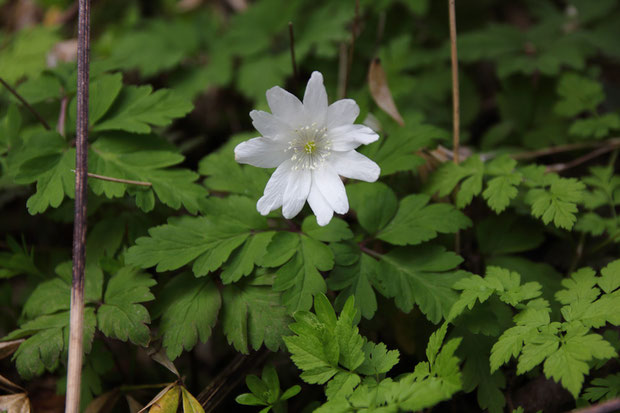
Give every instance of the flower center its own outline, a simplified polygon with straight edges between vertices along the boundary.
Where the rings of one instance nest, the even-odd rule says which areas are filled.
[[[313,170],[320,166],[331,153],[331,142],[327,137],[327,128],[318,128],[314,122],[312,125],[299,128],[294,131],[293,139],[289,143],[288,151],[292,152],[291,160],[294,162],[294,169],[309,169]]]

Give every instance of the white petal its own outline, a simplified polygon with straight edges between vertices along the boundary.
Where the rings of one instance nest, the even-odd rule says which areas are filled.
[[[283,195],[287,185],[289,175],[292,170],[292,164],[290,161],[286,161],[279,166],[270,178],[265,188],[263,197],[261,197],[257,203],[257,211],[263,215],[267,215],[270,212],[282,206],[283,200]]]
[[[330,155],[330,162],[333,169],[340,175],[344,177],[370,182],[375,182],[378,178],[380,174],[380,167],[374,162],[365,156],[353,150],[346,152],[332,152]]]
[[[305,119],[304,111],[304,107],[297,97],[285,90],[277,86],[269,89],[266,93],[268,104],[273,114],[280,120],[292,127],[297,128],[301,126]]]
[[[305,95],[304,94],[303,104],[310,123],[314,122],[321,126],[325,125],[327,116],[328,100],[326,91],[323,82],[323,75],[319,72],[313,72],[306,88]]]
[[[327,115],[327,129],[335,128],[339,126],[352,124],[358,116],[360,111],[359,107],[353,99],[341,99],[329,105]]]
[[[331,208],[336,212],[340,214],[344,214],[348,211],[349,207],[348,201],[344,185],[341,179],[335,171],[331,168],[329,164],[325,163],[321,168],[312,171],[313,187],[315,184]]]
[[[328,224],[331,220],[333,216],[333,210],[323,196],[317,186],[313,181],[308,198],[308,203],[316,217],[319,226],[324,226]]]
[[[283,204],[282,213],[285,218],[290,219],[297,215],[303,207],[308,197],[312,180],[311,179],[311,171],[304,169],[297,170],[293,170],[289,173],[287,185],[283,195]]]
[[[287,146],[283,143],[278,142],[273,139],[264,137],[257,137],[241,143],[236,146],[234,150],[235,156],[235,160],[240,163],[249,164],[257,167],[268,168],[276,167],[290,157],[286,153]]]
[[[330,140],[332,144],[331,149],[335,151],[347,151],[352,150],[363,144],[368,144],[376,141],[379,137],[374,131],[366,126],[357,124],[355,125],[346,125],[335,128],[328,131]]]
[[[281,136],[290,134],[291,127],[287,124],[270,113],[262,111],[254,110],[249,113],[253,121],[252,123],[258,132],[265,137],[270,137],[276,139]]]

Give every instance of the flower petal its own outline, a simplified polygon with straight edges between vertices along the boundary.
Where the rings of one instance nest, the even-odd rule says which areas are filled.
[[[253,110],[249,113],[252,120],[252,124],[261,135],[272,138],[277,139],[278,137],[287,136],[290,134],[291,128],[290,126],[272,114],[264,111]]]
[[[378,178],[380,174],[380,167],[374,162],[365,156],[353,150],[346,152],[332,152],[330,156],[330,162],[333,169],[340,175],[344,177],[370,182],[375,182]]]
[[[297,215],[303,207],[308,197],[312,180],[310,171],[306,169],[294,169],[289,172],[287,185],[283,195],[283,204],[282,213],[285,218],[290,219]]]
[[[349,207],[348,201],[344,185],[341,179],[328,163],[325,163],[322,167],[315,170],[312,173],[313,186],[317,187],[331,208],[336,212],[340,214],[344,214],[348,211]]]
[[[265,168],[271,168],[276,167],[290,157],[286,153],[287,146],[283,143],[277,141],[273,139],[264,137],[257,137],[241,143],[236,146],[234,150],[235,156],[235,160],[240,163],[249,164],[253,166]]]
[[[358,147],[362,144],[368,144],[376,141],[379,137],[373,130],[368,127],[363,125],[356,124],[354,125],[346,125],[335,128],[328,131],[332,145],[331,149],[335,151],[349,151]]]
[[[297,97],[280,87],[276,86],[266,91],[266,95],[268,104],[272,112],[279,120],[284,122],[293,128],[299,128],[304,122],[304,107]]]
[[[319,226],[324,226],[328,224],[331,220],[333,216],[333,210],[324,197],[321,193],[315,182],[312,183],[308,197],[308,203],[316,217]]]
[[[327,129],[335,128],[339,126],[348,125],[352,124],[358,116],[360,111],[359,107],[353,99],[341,99],[329,105],[327,112]]]
[[[270,178],[264,190],[264,194],[257,203],[257,210],[262,215],[266,215],[270,212],[282,206],[283,200],[283,195],[287,185],[289,175],[292,170],[292,164],[289,160],[281,164],[275,171]]]
[[[314,122],[321,126],[325,125],[327,116],[328,102],[327,94],[323,82],[323,77],[320,72],[314,71],[312,74],[305,91],[303,102],[304,107],[310,123]]]

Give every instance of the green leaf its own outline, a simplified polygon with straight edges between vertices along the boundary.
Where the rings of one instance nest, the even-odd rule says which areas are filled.
[[[569,130],[569,134],[583,138],[589,138],[593,137],[597,139],[601,139],[607,137],[612,130],[620,129],[620,116],[615,113],[608,113],[608,114],[586,119],[578,119],[572,124]]]
[[[377,273],[378,262],[374,259],[367,255],[358,253],[359,258],[353,265],[347,266],[343,266],[337,265],[331,272],[327,281],[329,288],[340,292],[335,301],[337,309],[344,306],[344,302],[351,296],[355,296],[355,304],[361,316],[367,319],[372,319],[377,309],[377,300],[375,292],[373,288],[373,283]]]
[[[89,153],[89,168],[91,172],[101,175],[121,179],[139,181],[150,183],[151,187],[139,187],[122,183],[95,179],[89,180],[89,185],[97,195],[104,194],[107,198],[121,197],[128,191],[136,196],[136,202],[143,210],[148,211],[153,208],[153,203],[148,208],[143,206],[140,201],[141,197],[157,195],[160,201],[172,208],[179,209],[182,205],[192,213],[196,213],[206,196],[205,188],[193,182],[199,177],[196,173],[186,169],[173,169],[167,168],[181,163],[184,159],[173,147],[161,138],[152,135],[142,136],[124,133],[112,132],[101,138],[91,145]]]
[[[620,394],[620,374],[613,374],[603,378],[596,378],[591,381],[592,386],[585,389],[583,396],[586,399],[591,402],[595,402],[599,400],[607,400],[615,398]]]
[[[276,278],[273,285],[274,291],[282,291],[282,301],[291,314],[299,310],[306,310],[310,308],[313,296],[326,291],[325,281],[319,271],[327,271],[333,268],[334,262],[334,257],[331,249],[321,242],[299,234],[297,244],[297,250],[289,261],[276,272]],[[269,245],[267,257],[276,249]]]
[[[227,261],[232,252],[246,241],[255,230],[267,229],[266,219],[258,214],[253,201],[243,197],[232,196],[227,198],[210,198],[206,208],[206,217],[186,217],[170,218],[167,224],[149,229],[149,237],[138,238],[135,245],[130,248],[125,256],[128,263],[145,268],[157,265],[157,271],[175,270],[193,261],[193,271],[196,276],[202,276],[214,271]]]
[[[485,255],[497,255],[521,252],[531,250],[537,247],[545,240],[542,231],[542,226],[535,221],[526,217],[509,214],[503,214],[498,216],[491,215],[476,223],[476,237],[481,252]]]
[[[205,342],[210,337],[212,329],[217,320],[218,313],[221,305],[221,298],[217,286],[209,279],[197,279],[190,274],[186,273],[174,277],[164,288],[156,303],[153,313],[154,317],[161,316],[160,331],[163,337],[163,345],[169,358],[173,360],[179,356],[184,349],[188,351],[192,349],[198,341]]]
[[[143,77],[149,77],[161,72],[172,68],[181,63],[182,59],[196,50],[199,44],[200,33],[198,26],[186,21],[171,21],[167,19],[148,19],[146,27],[130,32],[125,32],[116,39],[110,58],[111,64],[124,69],[139,69]]]
[[[157,283],[147,274],[130,267],[124,267],[112,276],[107,285],[104,297],[104,304],[99,307],[97,314],[98,326],[107,337],[116,338],[122,341],[130,340],[134,344],[145,346],[150,342],[150,331],[146,324],[150,322],[149,314],[146,308],[139,303],[150,301],[155,298],[149,288]]]
[[[199,173],[207,176],[204,182],[205,186],[213,191],[226,192],[248,196],[252,198],[259,198],[262,194],[271,172],[268,169],[258,168],[246,165],[241,165],[234,160],[234,147],[239,143],[255,136],[255,134],[242,134],[233,136],[219,150],[208,155],[200,161],[198,169]]]
[[[374,234],[386,226],[393,217],[396,212],[398,203],[396,195],[388,186],[381,182],[374,183],[358,183],[346,186],[347,194],[351,208],[356,212],[359,223],[369,234]]]
[[[577,204],[582,198],[585,185],[581,182],[573,178],[560,178],[555,175],[549,175],[550,186],[547,190],[535,188],[530,190],[526,196],[526,200],[531,206],[531,211],[533,216],[541,219],[546,224],[553,222],[556,227],[570,230],[576,221]]]
[[[167,126],[176,118],[182,117],[191,111],[193,107],[191,103],[184,98],[177,96],[171,90],[161,89],[153,92],[152,87],[148,86],[125,86],[111,108],[99,122],[94,125],[93,131],[120,130],[136,133],[151,133],[151,126]]]
[[[556,105],[554,109],[556,113],[563,116],[570,117],[586,111],[591,112],[596,112],[597,107],[605,98],[601,84],[598,82],[574,73],[565,73],[560,79],[558,83],[557,92],[561,99]]]
[[[478,195],[482,192],[482,188],[484,169],[484,165],[481,159],[477,156],[471,156],[459,165],[449,162],[445,162],[431,177],[424,191],[430,195],[437,193],[442,197],[449,195],[460,182],[461,184],[456,197],[456,204],[458,208],[462,209],[471,203],[474,196]]]
[[[105,115],[110,108],[121,91],[123,85],[121,72],[114,74],[108,74],[97,77],[90,82],[89,91],[89,126],[96,125],[99,120]],[[77,112],[76,99],[73,99],[70,109],[74,119]]]
[[[274,230],[255,234],[244,242],[243,245],[233,252],[229,261],[224,266],[220,278],[224,284],[228,284],[239,281],[241,277],[249,275],[253,271],[254,267],[265,254],[268,246],[275,234]]]
[[[53,371],[58,367],[60,359],[67,352],[69,333],[69,310],[57,314],[41,316],[20,326],[20,329],[13,332],[6,337],[7,340],[29,336],[19,347],[13,356],[18,372],[23,379],[29,380],[36,376],[43,374],[45,370]],[[86,353],[90,351],[95,331],[96,321],[94,309],[89,306],[85,308],[84,317],[83,346]]]
[[[586,362],[592,359],[593,357],[607,359],[615,356],[616,353],[612,346],[598,334],[590,334],[586,335],[583,331],[581,333],[567,339],[563,346],[556,352],[550,355],[544,363],[544,373],[548,378],[552,378],[557,382],[561,382],[562,386],[569,390],[575,399],[579,396],[585,375],[589,372],[589,367]]]
[[[4,80],[12,84],[24,77],[34,77],[41,73],[47,66],[46,58],[48,53],[52,47],[58,40],[56,29],[39,25],[20,30],[6,47],[3,47],[0,63],[0,71]],[[2,39],[4,43],[8,39]]]
[[[366,342],[363,347],[364,355],[364,362],[355,370],[360,374],[376,376],[380,374],[384,374],[390,371],[399,361],[399,350],[387,350],[387,347],[382,343],[376,344],[372,342]]]
[[[307,216],[302,223],[302,231],[310,237],[318,241],[329,242],[335,242],[352,238],[353,234],[349,228],[346,222],[338,218],[334,218],[325,226],[319,226],[314,216]]]
[[[26,318],[31,319],[41,315],[50,314],[63,310],[68,310],[70,307],[70,303],[72,279],[72,265],[71,261],[66,261],[58,265],[55,270],[58,277],[40,283],[36,287],[26,301],[23,308],[23,314]],[[84,301],[87,303],[96,303],[101,300],[103,283],[103,274],[101,270],[98,266],[87,263],[85,270]]]
[[[23,141],[10,158],[9,164],[12,169],[17,171],[15,179],[17,183],[25,184],[37,181],[36,193],[29,198],[27,204],[28,210],[32,215],[43,212],[50,206],[55,208],[59,206],[66,196],[74,198],[75,176],[72,171],[75,167],[75,149],[70,147],[62,136],[55,132],[43,131],[32,135]]]
[[[462,258],[452,252],[447,252],[443,247],[426,245],[411,248],[398,248],[382,256],[377,277],[381,292],[386,296],[395,298],[396,305],[403,311],[410,312],[416,303],[431,322],[437,323],[443,318],[447,317],[450,309],[459,296],[450,288],[454,283],[465,276],[464,271],[454,271],[454,268],[462,262]]]
[[[271,285],[273,276],[264,276],[245,279],[238,283],[225,286],[222,292],[223,305],[222,312],[222,327],[229,343],[233,345],[237,351],[248,354],[250,350],[258,350],[264,344],[270,351],[276,351],[283,346],[283,337],[288,334],[288,325],[292,320],[288,315],[286,308],[280,303],[281,294],[272,290]]]
[[[354,302],[354,298],[350,297],[345,304],[335,325],[335,333],[338,345],[340,351],[339,364],[351,371],[357,369],[365,361],[365,355],[363,350],[364,340],[359,334],[359,330],[356,326],[356,308]],[[316,310],[316,299],[315,301],[315,312]]]
[[[392,244],[399,245],[416,245],[434,238],[440,233],[453,233],[466,228],[472,224],[470,219],[451,205],[446,203],[439,203],[427,205],[431,198],[427,195],[419,194],[406,196],[400,202],[398,211],[392,220],[378,233],[377,237]]]
[[[486,173],[491,176],[496,176],[487,182],[487,187],[482,194],[491,209],[499,214],[509,206],[511,200],[517,196],[518,192],[517,187],[522,181],[522,175],[515,170],[517,162],[507,156],[502,156],[491,161],[486,167]]]
[[[28,102],[32,104],[54,99],[58,99],[61,95],[62,87],[58,78],[49,73],[43,72],[41,75],[35,78],[30,78],[19,85],[17,89],[18,93]]]
[[[414,152],[424,148],[432,146],[437,140],[445,140],[450,136],[446,131],[435,126],[423,124],[411,124],[407,123],[407,128],[401,128],[395,129],[387,137],[383,137],[377,142],[362,148],[360,152],[372,159],[379,164],[381,171],[381,176],[385,176],[393,174],[397,172],[414,170],[425,163],[424,159]]]

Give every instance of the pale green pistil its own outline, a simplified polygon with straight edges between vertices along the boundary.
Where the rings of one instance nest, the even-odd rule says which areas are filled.
[[[304,149],[307,154],[312,154],[316,149],[316,143],[313,141],[309,141],[304,145]]]

